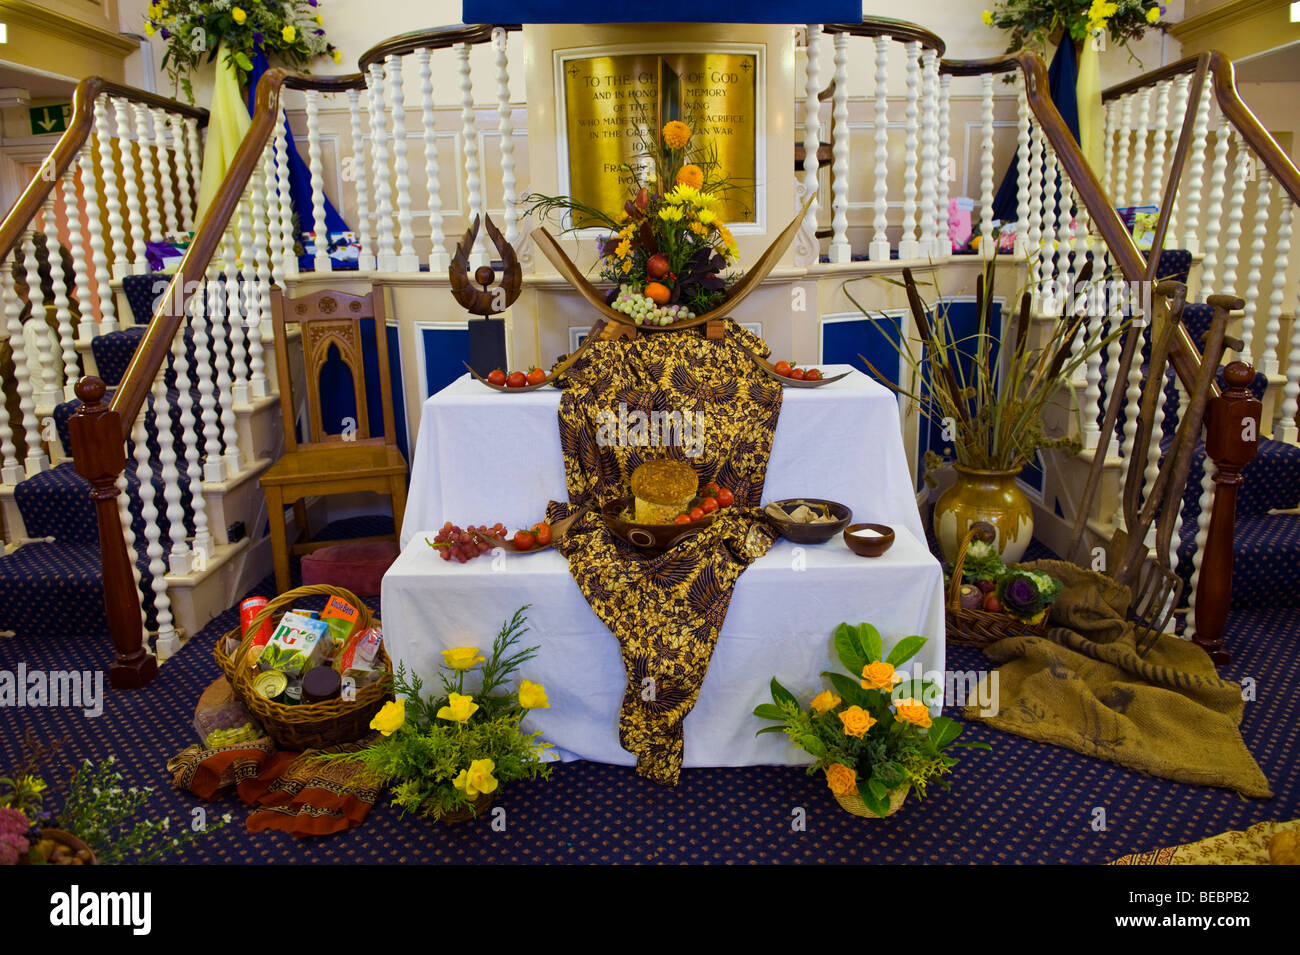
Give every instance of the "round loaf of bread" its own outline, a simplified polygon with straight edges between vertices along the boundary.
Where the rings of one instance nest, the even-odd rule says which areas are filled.
[[[689,503],[697,494],[699,479],[693,468],[683,462],[664,459],[656,459],[644,463],[635,470],[631,479],[631,488],[635,501],[635,523],[670,524],[678,514],[688,509]]]

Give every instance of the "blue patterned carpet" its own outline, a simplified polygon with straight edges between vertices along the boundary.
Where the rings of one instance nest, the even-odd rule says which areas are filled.
[[[951,792],[936,791],[922,803],[911,797],[900,814],[885,821],[857,819],[839,809],[821,780],[787,767],[687,770],[678,789],[669,790],[639,779],[631,769],[587,763],[556,765],[551,780],[513,785],[496,804],[506,809],[506,830],[494,833],[486,819],[452,828],[401,816],[381,803],[359,830],[302,844],[281,833],[245,834],[243,807],[233,797],[208,809],[233,812],[236,822],[193,846],[176,860],[188,863],[493,863],[991,863],[1102,863],[1125,853],[1184,842],[1262,821],[1300,817],[1300,789],[1294,769],[1300,756],[1300,610],[1253,610],[1233,613],[1227,639],[1237,658],[1224,675],[1257,680],[1258,702],[1248,705],[1242,734],[1277,793],[1271,801],[1247,801],[1230,792],[1200,788],[1154,778],[1061,749],[970,724],[965,738],[990,742],[995,750],[963,753]],[[187,822],[197,799],[173,792],[163,764],[195,737],[189,723],[198,694],[218,673],[210,651],[219,635],[234,625],[238,613],[232,608],[192,640],[144,692],[106,692],[106,709],[100,718],[85,718],[79,711],[7,709],[0,718],[0,771],[15,763],[23,734],[30,728],[42,739],[65,738],[71,757],[117,755],[129,784],[154,786],[156,811]],[[108,644],[14,638],[0,642],[0,668],[106,667],[112,657]],[[948,663],[954,669],[984,668],[980,652],[953,646]],[[1095,806],[1106,809],[1105,832],[1091,829]],[[799,808],[806,812],[806,831],[793,831],[791,821]]]

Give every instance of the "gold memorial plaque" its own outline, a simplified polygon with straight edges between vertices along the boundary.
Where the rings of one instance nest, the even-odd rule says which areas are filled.
[[[618,218],[629,193],[632,174],[621,165],[637,166],[645,161],[645,141],[656,141],[664,124],[677,118],[694,129],[693,144],[706,146],[715,157],[720,171],[733,185],[721,205],[723,220],[734,223],[755,222],[757,124],[756,120],[757,56],[752,53],[635,53],[574,58],[562,61],[568,158],[569,196]],[[578,227],[591,224],[575,220]]]

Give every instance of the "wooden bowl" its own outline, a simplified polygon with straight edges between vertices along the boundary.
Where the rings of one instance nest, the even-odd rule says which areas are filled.
[[[777,518],[770,514],[765,507],[763,513],[764,519],[784,537],[794,543],[807,544],[816,544],[825,543],[847,526],[852,518],[851,508],[837,502],[809,497],[768,502],[786,509],[786,505],[793,505],[799,502],[824,506],[837,518],[834,522],[811,524],[788,521]]]
[[[879,557],[889,550],[895,540],[895,534],[892,528],[887,525],[872,523],[857,523],[846,527],[843,532],[843,537],[847,546],[856,554],[863,557]],[[853,532],[869,528],[882,536],[876,537],[858,537]]]
[[[40,839],[50,839],[67,847],[77,854],[84,850],[89,857],[83,861],[82,865],[96,865],[96,857],[83,840],[71,833],[55,828],[44,827],[40,831]]]
[[[628,496],[607,503],[602,507],[601,516],[611,533],[617,538],[646,553],[655,554],[664,552],[683,540],[700,532],[709,526],[717,516],[717,511],[697,521],[681,524],[643,524],[627,521],[620,516],[633,505],[634,497]]]

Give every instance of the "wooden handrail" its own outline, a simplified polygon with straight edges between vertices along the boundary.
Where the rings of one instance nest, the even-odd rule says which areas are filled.
[[[1241,98],[1236,85],[1234,64],[1224,53],[1212,50],[1176,62],[1105,90],[1102,95],[1104,103],[1175,76],[1195,71],[1203,63],[1210,76],[1215,99],[1224,115],[1245,139],[1255,154],[1296,203],[1300,203],[1300,170]]]
[[[862,37],[888,36],[901,42],[918,41],[923,48],[934,49],[941,58],[946,50],[946,43],[935,34],[916,24],[892,18],[868,16],[864,16],[860,23],[835,23],[823,25],[823,33],[828,34],[842,33]]]
[[[73,112],[67,127],[36,174],[9,210],[0,226],[0,261],[6,259],[18,243],[56,185],[74,161],[93,131],[95,104],[99,96],[107,94],[196,119],[201,126],[208,122],[208,111],[152,93],[127,86],[93,75],[79,81],[73,95]]]
[[[509,31],[519,31],[523,27],[519,24],[484,24],[468,25],[458,24],[411,32],[389,38],[371,48],[361,55],[357,64],[363,73],[372,65],[383,63],[389,56],[396,55],[400,56],[421,49],[443,49],[464,43],[473,45],[491,41],[493,30],[499,27]]]
[[[362,73],[328,77],[291,73],[279,67],[267,70],[260,79],[255,92],[255,108],[252,122],[174,275],[157,313],[153,317],[112,399],[109,409],[119,415],[123,439],[128,438],[157,374],[171,349],[172,340],[183,319],[188,302],[183,291],[197,288],[258,165],[279,119],[279,101],[282,88],[338,92],[366,87]]]

